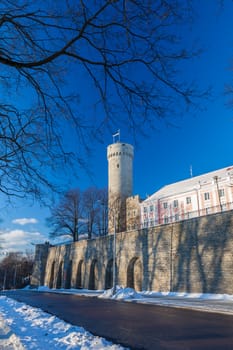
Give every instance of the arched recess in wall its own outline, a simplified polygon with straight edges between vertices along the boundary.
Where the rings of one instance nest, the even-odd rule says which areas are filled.
[[[60,262],[58,272],[56,286],[57,289],[60,289],[62,286],[62,278],[63,272],[62,274],[63,270],[63,262]]]
[[[89,284],[89,289],[91,290],[95,290],[97,287],[97,260],[95,259],[93,259],[90,267]]]
[[[65,285],[65,289],[70,289],[71,287],[72,270],[72,260],[70,260],[67,267],[66,272]]]
[[[113,286],[113,259],[109,260],[106,268],[105,277],[105,289],[111,289]],[[117,267],[115,264],[116,270],[116,276],[117,274]]]
[[[138,257],[135,257],[130,260],[127,270],[127,287],[133,288],[134,289],[138,291],[142,290],[142,266],[141,262]]]
[[[83,272],[82,274],[83,270],[82,272],[83,268],[83,260],[80,260],[78,264],[77,273],[76,284],[76,288],[83,288]]]
[[[54,275],[55,265],[55,261],[53,261],[51,268],[50,278],[49,283],[49,288],[52,289],[54,285]]]

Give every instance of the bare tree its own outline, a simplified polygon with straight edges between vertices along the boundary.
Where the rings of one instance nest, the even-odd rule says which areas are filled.
[[[179,70],[181,63],[197,54],[183,45],[175,33],[181,33],[191,11],[188,0],[141,0],[63,0],[55,3],[43,0],[30,1],[2,0],[0,10],[0,64],[1,68],[0,79],[1,84],[0,113],[0,191],[8,195],[24,196],[28,193],[40,198],[42,191],[54,185],[54,176],[51,176],[51,169],[58,166],[67,167],[72,155],[81,166],[85,166],[82,150],[89,150],[89,136],[101,139],[104,132],[123,125],[133,132],[151,126],[156,127],[156,120],[173,116],[179,105],[179,114],[183,107],[194,105],[202,95],[182,79]],[[81,112],[82,108],[79,104],[82,99],[83,81],[91,90],[89,115],[84,117]],[[75,130],[78,144],[77,152],[66,147],[63,134],[70,126]]]
[[[9,196],[14,195],[20,197],[24,197],[27,195],[32,195],[40,198],[41,192],[41,188],[55,188],[55,181],[52,183],[46,175],[51,167],[55,168],[57,163],[61,160],[61,156],[58,152],[54,152],[57,148],[55,140],[51,134],[50,141],[50,147],[45,142],[44,136],[47,127],[42,118],[39,114],[33,111],[23,114],[18,114],[18,111],[10,106],[5,105],[0,107],[0,160],[1,164],[0,169],[0,191]]]
[[[106,222],[107,220],[107,189],[99,189],[95,187],[91,187],[83,192],[83,201],[84,211],[87,222],[87,229],[88,239],[91,239],[93,234],[98,235],[105,235],[107,226]]]
[[[104,188],[99,190],[98,209],[97,221],[96,223],[98,230],[98,235],[100,236],[104,236],[108,234],[108,192],[107,188]]]
[[[82,195],[80,189],[75,189],[69,191],[65,193],[58,205],[51,209],[51,216],[47,220],[48,225],[51,227],[50,237],[54,238],[59,236],[63,237],[67,236],[72,238],[73,242],[78,241],[80,232],[82,228],[86,223],[82,213],[83,209],[82,204]]]
[[[94,236],[106,234],[107,228],[107,189],[98,189],[95,187],[91,187],[82,192],[80,189],[76,189],[68,191],[62,196],[58,205],[54,206],[51,210],[51,215],[47,220],[48,226],[51,228],[50,237],[53,238],[65,236],[71,237],[73,241],[78,241],[81,235],[90,239]]]
[[[87,231],[88,239],[92,239],[92,235],[96,230],[96,220],[99,208],[98,207],[99,190],[95,187],[91,187],[89,188],[83,192],[83,203],[84,211],[87,222]]]
[[[126,230],[126,198],[123,197],[116,193],[110,193],[110,195],[108,201],[108,231],[109,233],[113,233],[114,231],[118,232],[122,232]]]
[[[0,287],[4,289],[18,288],[22,288],[30,283],[30,276],[32,272],[34,257],[33,255],[28,253],[24,254],[20,252],[10,252],[0,263]]]

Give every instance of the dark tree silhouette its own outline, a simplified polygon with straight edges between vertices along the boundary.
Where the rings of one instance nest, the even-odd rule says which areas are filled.
[[[107,234],[107,200],[107,189],[98,189],[94,187],[91,187],[82,192],[80,189],[74,189],[66,192],[61,198],[58,205],[54,206],[51,210],[51,215],[47,220],[48,226],[51,227],[50,237],[52,238],[68,236],[72,238],[72,241],[78,241],[81,234],[90,239],[94,236],[103,235]]]
[[[25,287],[25,286],[30,284],[30,278],[32,271],[34,261],[34,257],[31,252],[26,252],[24,255],[20,252],[10,252],[6,257],[1,260],[0,265],[0,287],[4,289],[19,288]]]
[[[182,80],[178,69],[182,66],[182,62],[198,54],[183,45],[179,38],[191,11],[188,0],[147,0],[143,1],[131,0],[67,0],[51,3],[43,0],[27,1],[2,0],[0,8],[0,80],[1,84],[0,111],[0,191],[7,195],[15,195],[19,196],[32,195],[40,199],[46,188],[52,188],[56,182],[55,175],[59,169],[67,168],[72,159],[81,166],[85,166],[83,151],[89,149],[89,137],[100,139],[106,130],[112,130],[123,125],[133,132],[149,127],[155,127],[157,119],[165,119],[184,107],[195,104],[202,95],[189,84]],[[72,129],[76,131],[77,150],[67,148],[62,135]],[[87,86],[90,107],[88,115],[82,116],[82,94],[84,82]]]
[[[86,218],[86,232],[88,236],[88,239],[91,239],[93,235],[107,235],[107,189],[99,189],[95,187],[91,187],[83,192],[83,201],[84,215]]]
[[[73,242],[78,241],[81,228],[84,226],[85,222],[82,213],[83,209],[82,202],[82,195],[80,189],[75,189],[67,192],[64,195],[61,199],[59,204],[51,209],[51,216],[47,220],[48,225],[51,227],[50,237],[54,238],[59,236],[64,237],[66,236],[71,237]]]

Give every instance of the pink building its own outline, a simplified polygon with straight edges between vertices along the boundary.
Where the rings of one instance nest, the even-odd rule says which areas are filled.
[[[141,224],[142,228],[155,226],[160,224],[164,224],[213,213],[233,209],[233,166],[225,168],[194,177],[165,186],[140,203],[141,211]]]

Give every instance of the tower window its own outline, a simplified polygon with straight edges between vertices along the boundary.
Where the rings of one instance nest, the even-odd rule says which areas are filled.
[[[117,168],[119,168],[119,164],[117,164]]]
[[[209,192],[205,192],[207,193],[204,193],[204,198],[205,200],[209,200],[210,198]]]

